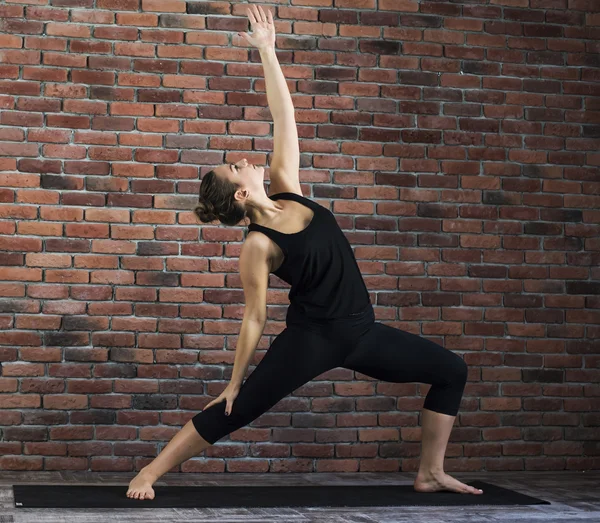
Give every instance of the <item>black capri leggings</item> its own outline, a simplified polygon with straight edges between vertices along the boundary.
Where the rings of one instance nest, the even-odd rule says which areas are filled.
[[[440,413],[455,416],[458,412],[467,377],[467,365],[461,357],[433,342],[419,336],[375,321],[373,309],[370,304],[363,312],[346,318],[323,321],[305,320],[289,306],[284,330],[277,336],[262,359],[240,388],[229,416],[225,416],[226,401],[219,402],[195,415],[191,420],[201,437],[211,444],[238,429],[247,425],[299,387],[331,369],[341,367],[357,371],[375,379],[397,383],[420,382],[432,385],[424,401],[424,408]]]

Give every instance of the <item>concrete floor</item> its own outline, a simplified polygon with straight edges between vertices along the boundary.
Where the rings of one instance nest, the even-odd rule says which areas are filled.
[[[394,522],[427,523],[457,522],[550,523],[600,522],[600,471],[578,472],[520,472],[452,473],[458,480],[465,481],[477,479],[549,501],[551,505],[508,506],[424,507],[307,508],[184,509],[15,509],[12,487],[14,483],[62,484],[106,484],[127,486],[134,473],[34,472],[1,471],[0,476],[0,523],[138,522],[142,523],[185,522],[254,523],[321,522],[332,523],[367,522],[390,523]],[[415,474],[399,473],[363,473],[261,474],[187,474],[166,474],[156,485],[253,485],[382,484],[413,484]]]

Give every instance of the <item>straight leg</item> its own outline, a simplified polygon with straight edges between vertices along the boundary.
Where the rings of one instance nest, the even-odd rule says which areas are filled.
[[[152,486],[161,476],[181,463],[199,454],[211,445],[199,435],[190,419],[184,426],[172,439],[168,444],[151,463],[142,469],[139,473],[131,482],[128,490],[126,496],[137,499],[153,499],[155,495]]]
[[[188,459],[197,455],[209,446],[234,431],[249,424],[289,394],[304,384],[327,371],[341,365],[343,358],[340,352],[329,346],[330,342],[316,332],[296,326],[285,329],[279,334],[254,370],[241,386],[228,417],[224,413],[226,402],[219,402],[196,414],[173,438],[157,457],[131,481],[127,496],[137,499],[153,499],[155,494],[152,485],[164,474]]]

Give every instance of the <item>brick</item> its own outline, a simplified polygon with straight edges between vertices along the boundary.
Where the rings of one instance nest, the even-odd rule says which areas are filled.
[[[141,40],[151,42],[167,44],[178,44],[183,43],[184,39],[184,33],[179,31],[165,30],[158,30],[142,29],[140,32]],[[190,43],[195,43],[193,42],[187,42]]]
[[[142,11],[155,11],[163,13],[169,13],[167,12],[178,13],[186,13],[186,2],[183,0],[142,0]]]
[[[96,160],[111,161],[117,160],[120,161],[127,161],[132,159],[132,150],[122,147],[89,147],[88,152],[89,158]]]
[[[3,63],[12,64],[39,64],[41,55],[40,51],[14,50],[9,50],[7,51],[0,51],[0,59]]]
[[[206,89],[206,79],[204,78],[194,76],[172,75],[163,75],[163,86],[168,87],[198,89]]]
[[[83,180],[79,178],[75,178],[71,176],[57,176],[50,174],[42,174],[40,186],[46,189],[64,189],[79,190],[83,189]]]
[[[184,302],[197,302],[202,301],[202,297],[203,291],[198,289],[160,289],[159,301],[164,302],[175,302],[179,303]]]
[[[29,49],[38,49],[50,51],[66,51],[67,47],[67,39],[65,38],[36,37],[32,36],[26,36],[24,42],[24,48]]]
[[[19,268],[5,267],[0,269],[0,280],[6,280],[29,281],[41,281],[41,276],[42,274],[41,269],[29,269]]]
[[[49,252],[89,252],[89,242],[84,240],[56,239],[49,239],[45,241],[46,249]]]
[[[71,236],[87,238],[108,238],[109,233],[109,229],[108,225],[104,224],[93,225],[89,224],[65,224],[65,233],[67,236]]]
[[[142,149],[137,149],[135,153],[135,160],[140,162],[163,163],[174,163],[178,160],[179,152],[175,150],[164,150]]]
[[[46,34],[50,36],[61,36],[77,38],[89,38],[91,35],[90,28],[84,25],[61,23],[51,23],[53,22],[47,24],[46,29]]]
[[[174,90],[156,89],[139,89],[138,94],[138,101],[143,102],[177,102],[181,101],[181,95],[179,91]]]
[[[21,110],[28,111],[55,112],[57,112],[61,110],[60,100],[45,99],[35,98],[27,98],[21,97],[17,102],[16,108]],[[6,112],[5,114],[11,114]]]
[[[118,73],[118,81],[119,85],[126,85],[140,87],[156,87],[160,86],[161,81],[159,77],[152,75],[148,75],[125,73]]]
[[[115,176],[134,177],[138,178],[142,177],[146,178],[150,178],[154,177],[154,166],[152,165],[129,163],[112,163],[112,174]],[[131,183],[132,192],[141,192],[134,189],[135,184],[140,182],[134,179]]]
[[[173,243],[145,242],[140,242],[137,246],[137,254],[141,256],[147,256],[174,255],[179,253],[178,245]]]
[[[149,272],[145,271],[143,272],[139,272],[136,277],[136,285],[145,285],[165,287],[166,286],[177,286],[179,281],[178,279],[178,275],[174,273],[154,272]],[[155,297],[151,300],[142,300],[145,301],[154,301]]]
[[[30,156],[28,157],[38,156],[39,152],[38,153],[39,147],[35,144],[25,144],[5,142],[6,143],[0,143],[0,156]]]
[[[115,55],[141,56],[151,57],[155,56],[155,46],[151,44],[137,43],[115,43]]]
[[[92,11],[83,9],[81,10],[71,9],[71,19],[73,22],[77,22],[95,24],[110,24],[114,23],[115,16],[114,13],[103,11]]]
[[[115,75],[111,72],[103,72],[89,71],[73,70],[71,73],[71,78],[73,82],[84,84],[90,84],[113,85],[115,80]]]
[[[181,58],[200,59],[204,57],[204,52],[202,48],[198,48],[187,46],[169,46],[157,45],[157,54],[159,58]],[[208,59],[215,59],[210,56],[206,55]]]
[[[121,347],[133,347],[134,345],[135,337],[133,333],[114,333],[92,333],[92,343],[96,346]]]
[[[7,189],[2,189],[0,192],[0,203],[12,203],[14,200],[14,191]],[[12,234],[14,231],[14,225],[8,224],[3,224],[1,230],[1,234]]]
[[[127,189],[127,181],[125,180],[87,177],[86,180],[86,188],[90,191],[113,192],[125,192]],[[98,200],[100,205],[104,205],[106,203],[104,198],[100,199],[102,200]]]
[[[8,33],[29,34],[42,34],[45,25],[41,22],[37,21],[16,20],[8,18],[3,20],[1,26],[0,24],[0,29]]]
[[[107,162],[97,162],[86,160],[88,161],[64,161],[64,172],[68,174],[100,175],[105,175],[109,174],[110,168],[110,164]]]
[[[27,67],[23,67],[23,78],[27,80],[47,81],[56,82],[66,82],[68,70],[64,69],[55,69]]]
[[[9,128],[0,129],[0,138],[7,141],[23,141],[25,135],[22,129]],[[16,166],[16,159],[6,159],[8,158],[0,160],[1,170],[5,171],[14,169]]]
[[[0,79],[0,94],[16,94],[25,96],[29,95],[32,96],[36,96],[40,94],[40,85],[38,82],[34,82],[18,81],[20,82],[2,81]]]
[[[134,273],[131,271],[118,271],[103,270],[99,271],[92,271],[91,276],[90,283],[116,284],[121,285],[128,285],[133,284],[134,280]]]
[[[133,61],[133,70],[143,72],[166,73],[177,73],[178,65],[176,61],[168,60],[144,59],[137,59]]]
[[[70,113],[98,114],[106,114],[107,108],[106,102],[94,102],[86,100],[65,100],[63,103],[63,111]]]
[[[23,172],[34,173],[61,173],[61,162],[58,160],[42,160],[26,159],[22,159],[17,162],[18,167],[19,171]]]
[[[85,148],[80,146],[68,145],[47,144],[42,146],[44,156],[51,158],[61,158],[78,159],[85,158],[87,152]]]
[[[43,220],[56,221],[78,221],[82,220],[84,215],[84,211],[80,209],[69,209],[46,207],[41,207],[40,210],[40,216]]]
[[[130,25],[138,27],[139,26],[154,27],[158,26],[158,15],[152,14],[124,13],[117,13],[116,20],[118,25]]]
[[[86,67],[86,57],[74,55],[67,53],[63,53],[45,52],[43,56],[43,65],[56,66],[69,68]],[[36,79],[50,81],[66,81],[66,70],[40,69],[33,69],[31,68],[27,71],[34,71],[38,74],[32,74],[27,76],[28,79]]]
[[[61,283],[89,283],[89,274],[85,271],[63,270],[52,270],[48,269],[45,274],[47,282],[54,283],[56,282]]]
[[[137,126],[138,130],[145,132],[177,132],[179,129],[179,122],[175,120],[171,120],[153,119],[139,118],[137,122]]]
[[[137,223],[174,224],[176,216],[174,212],[170,211],[133,211],[133,217],[132,222]]]
[[[25,235],[48,236],[62,236],[62,226],[59,224],[50,224],[46,225],[33,222],[23,222],[18,224],[17,229],[17,233]]]
[[[95,116],[92,120],[92,129],[105,130],[126,131],[130,131],[134,129],[135,123],[133,118],[116,117],[110,116],[111,117],[101,116]]]
[[[120,70],[130,70],[130,62],[128,58],[113,57],[97,56],[89,56],[88,60],[88,64],[90,69],[97,69]]]
[[[123,145],[138,146],[163,147],[163,140],[162,136],[150,134],[134,133],[127,134],[119,134],[119,143]]]
[[[55,254],[26,254],[26,265],[30,267],[71,267],[71,255]]]
[[[49,114],[46,118],[46,123],[48,127],[59,127],[76,129],[89,128],[90,126],[90,118],[87,116],[76,116],[57,114]]]
[[[117,137],[116,133],[105,133],[98,131],[75,131],[73,139],[73,143],[93,144],[102,145],[117,145]]]
[[[159,25],[163,27],[173,28],[204,29],[206,24],[204,16],[190,14],[186,15],[172,14],[161,14]]]
[[[140,6],[139,0],[97,0],[96,5],[98,9],[103,9],[121,11],[137,11]]]
[[[19,65],[2,65],[0,68],[0,78],[17,79],[19,75]]]
[[[24,7],[16,5],[4,5],[0,7],[0,16],[4,18],[22,18],[24,11]]]
[[[99,26],[94,28],[94,37],[97,38],[111,40],[120,40],[133,41],[137,39],[138,35],[138,29],[131,27],[103,27]]]
[[[176,118],[196,118],[198,115],[197,109],[196,107],[184,104],[155,104],[155,116],[159,117]]]

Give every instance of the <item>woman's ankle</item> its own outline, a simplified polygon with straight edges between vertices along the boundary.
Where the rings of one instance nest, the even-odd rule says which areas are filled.
[[[154,473],[150,467],[150,465],[147,465],[140,470],[139,474],[144,476],[148,478],[152,483],[156,482],[159,476]]]
[[[445,474],[443,468],[438,467],[424,466],[419,468],[417,475],[418,477],[427,479],[429,478],[433,478],[441,476]]]

